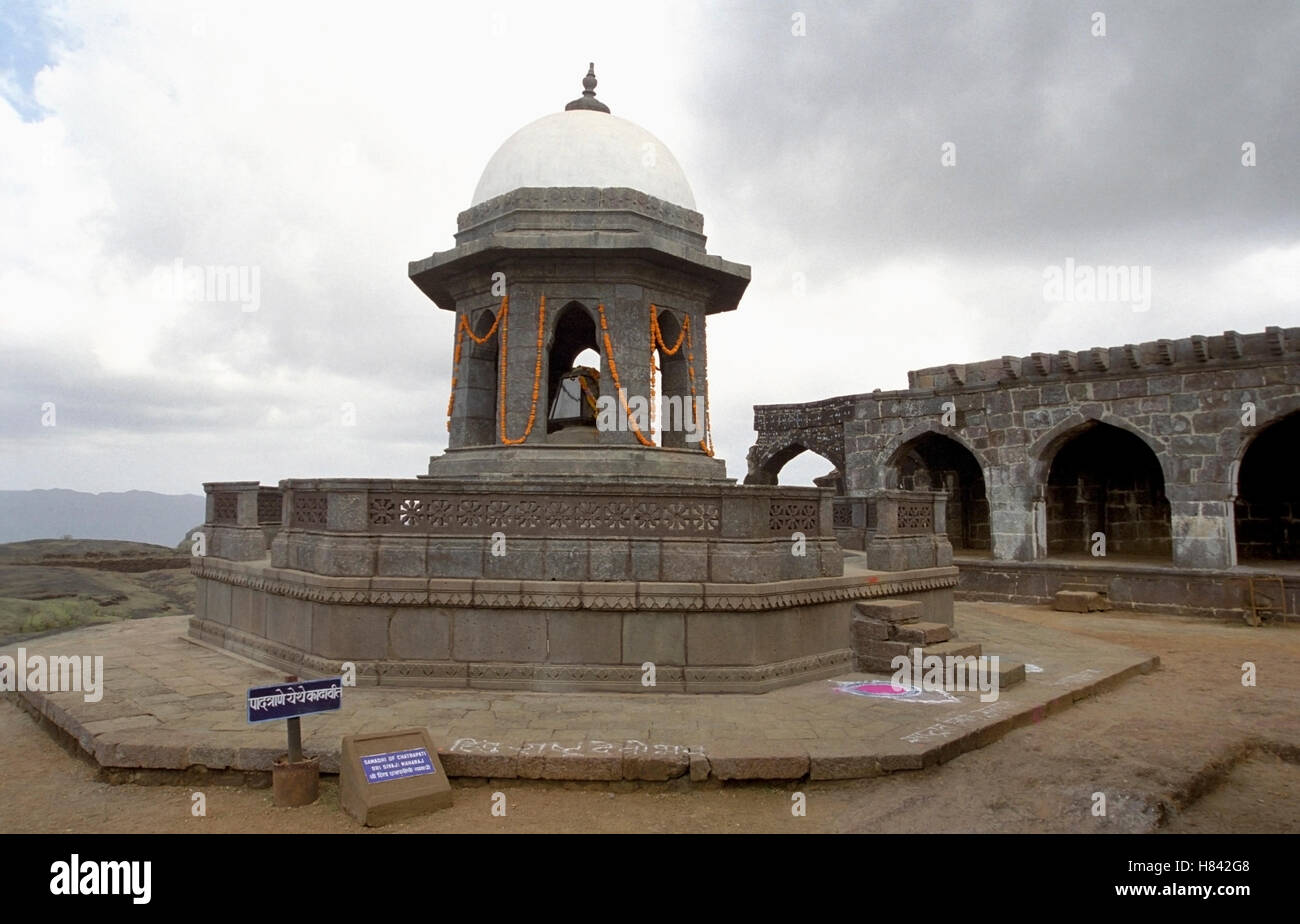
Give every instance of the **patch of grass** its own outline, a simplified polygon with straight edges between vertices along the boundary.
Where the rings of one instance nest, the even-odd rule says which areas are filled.
[[[75,597],[45,600],[27,600],[0,596],[0,642],[5,644],[23,637],[115,621],[124,617],[113,607],[105,607],[93,600],[79,595]]]
[[[195,612],[194,579],[188,570],[178,569],[133,573],[92,571],[88,569],[58,568],[39,566],[0,567],[0,644],[7,644],[27,636],[122,620]]]

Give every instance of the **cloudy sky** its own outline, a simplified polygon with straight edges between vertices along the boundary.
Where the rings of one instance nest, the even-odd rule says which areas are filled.
[[[1028,2],[508,4],[61,2],[4,1],[0,27],[0,487],[199,492],[203,481],[318,476],[415,476],[443,446],[453,324],[406,279],[407,262],[446,248],[488,157],[512,131],[575,98],[588,60],[596,61],[601,100],[663,139],[690,177],[712,252],[753,267],[753,281],[738,311],[710,319],[710,376],[715,439],[733,477],[743,477],[754,405],[905,387],[908,368],[1300,322],[1300,68],[1300,4],[1280,2]],[[1151,303],[1045,299],[1045,272],[1066,263],[1150,267]],[[258,305],[190,300],[171,280],[175,267],[244,266]],[[829,468],[806,453],[782,473],[798,483]]]

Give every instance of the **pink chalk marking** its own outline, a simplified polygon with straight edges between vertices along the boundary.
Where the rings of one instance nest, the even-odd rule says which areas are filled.
[[[879,696],[905,696],[915,692],[909,688],[896,686],[889,682],[867,682],[849,685],[843,689],[860,695]]]

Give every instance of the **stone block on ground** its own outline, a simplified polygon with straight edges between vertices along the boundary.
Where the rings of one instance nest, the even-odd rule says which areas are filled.
[[[905,623],[919,621],[923,613],[923,607],[920,601],[888,598],[855,602],[854,607],[855,612],[867,619],[892,623]]]
[[[1111,606],[1107,598],[1096,591],[1090,590],[1060,590],[1055,595],[1053,601],[1053,609],[1058,611],[1082,613],[1111,610]]]
[[[947,641],[952,638],[952,631],[950,627],[941,623],[921,622],[894,625],[890,639],[896,641],[925,646]]]
[[[1006,689],[1023,682],[1026,676],[1025,666],[1023,662],[1011,661],[999,658],[997,674],[999,690]]]
[[[923,657],[936,656],[945,658],[950,657],[979,657],[982,653],[982,645],[978,643],[949,641],[927,646],[922,649]]]

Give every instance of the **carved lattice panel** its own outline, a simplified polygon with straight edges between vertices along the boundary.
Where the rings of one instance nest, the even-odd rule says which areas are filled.
[[[214,523],[237,523],[237,494],[224,492],[214,494]]]
[[[282,500],[279,493],[258,493],[258,524],[277,524],[281,523]]]
[[[817,533],[819,528],[819,503],[808,501],[773,501],[769,507],[769,529],[773,532],[792,532],[796,531]]]
[[[304,527],[322,527],[326,525],[327,503],[327,495],[320,493],[298,493],[293,496],[293,520],[295,526]]]
[[[435,495],[407,495],[395,493],[371,496],[368,508],[368,525],[382,531],[480,534],[485,530],[520,534],[565,532],[596,535],[623,534],[687,535],[716,533],[720,526],[720,505],[709,501],[650,501],[628,498],[581,500],[572,498],[541,500],[528,497],[501,497],[488,500],[439,498]]]
[[[920,532],[933,530],[933,505],[924,503],[899,503],[898,508],[898,527],[900,531],[906,530]]]

